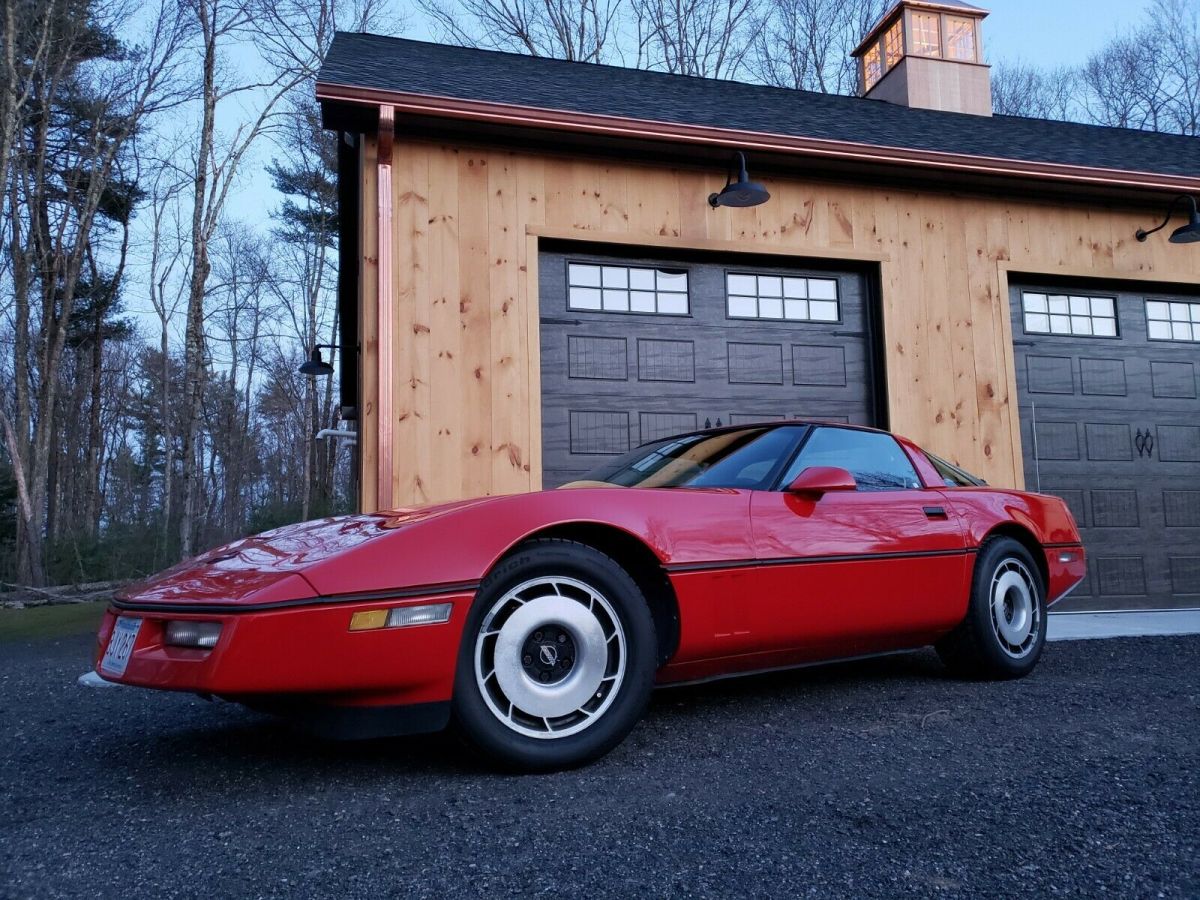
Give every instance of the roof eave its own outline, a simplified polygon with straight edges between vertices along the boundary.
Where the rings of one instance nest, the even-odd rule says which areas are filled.
[[[482,122],[539,129],[728,148],[923,169],[955,171],[962,174],[1157,192],[1200,193],[1200,177],[1195,177],[980,156],[879,145],[623,117],[342,85],[318,81],[315,89],[318,101],[361,106],[392,105],[397,113]]]

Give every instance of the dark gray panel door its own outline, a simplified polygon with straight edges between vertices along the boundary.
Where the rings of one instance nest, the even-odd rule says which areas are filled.
[[[543,252],[539,259],[544,486],[550,488],[574,479],[610,457],[650,440],[712,424],[799,418],[870,424],[873,416],[863,277],[857,274],[746,265],[603,257],[580,253]],[[742,292],[731,315],[726,293],[729,283]]]
[[[1088,577],[1061,609],[1177,608],[1200,605],[1200,299],[1148,293],[1024,285],[1011,288],[1011,303],[1026,487],[1065,498],[1078,522],[1089,557]]]

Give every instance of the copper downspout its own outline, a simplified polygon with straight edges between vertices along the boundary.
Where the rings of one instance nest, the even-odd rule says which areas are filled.
[[[377,198],[377,334],[378,338],[377,361],[377,488],[376,509],[385,510],[393,508],[393,426],[394,416],[392,391],[394,309],[392,199],[392,161],[395,111],[393,105],[379,105],[378,141]]]
[[[490,102],[318,83],[315,91],[319,100],[359,104],[389,103],[402,113],[592,134],[779,153],[889,165],[903,165],[932,170],[949,170],[984,176],[1016,177],[1046,181],[1180,193],[1200,191],[1200,178],[1057,163],[1040,162],[814,138],[565,111]]]

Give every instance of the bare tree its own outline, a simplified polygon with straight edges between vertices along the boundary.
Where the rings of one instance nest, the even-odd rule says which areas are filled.
[[[626,0],[417,0],[441,38],[462,45],[517,52],[537,56],[589,62],[603,62],[612,59],[620,15]]]
[[[637,39],[637,64],[642,67],[686,75],[729,79],[739,73],[751,44],[756,0],[631,0]]]
[[[753,45],[746,67],[755,78],[771,85],[835,94],[854,94],[858,89],[857,65],[850,54],[890,5],[887,0],[769,0],[755,24]]]
[[[1083,88],[1082,102],[1088,118],[1098,124],[1135,129],[1162,130],[1170,99],[1168,86],[1169,72],[1162,55],[1155,29],[1151,26],[1143,26],[1126,35],[1119,36],[1101,51],[1088,59],[1081,72]]]
[[[1171,97],[1166,117],[1172,128],[1180,134],[1195,136],[1200,135],[1200,5],[1193,0],[1156,0],[1150,14],[1156,36],[1159,41]]]
[[[152,437],[155,444],[162,440],[162,479],[159,509],[161,514],[159,536],[161,558],[167,559],[170,553],[174,505],[175,435],[173,424],[172,362],[170,348],[173,322],[183,301],[185,287],[188,282],[186,267],[189,256],[180,201],[188,186],[186,178],[175,168],[166,164],[164,160],[176,155],[169,150],[158,159],[148,193],[149,257],[147,261],[146,283],[150,304],[158,320],[158,379],[157,402],[159,431]]]
[[[8,209],[7,249],[15,309],[13,415],[0,408],[6,445],[17,476],[21,509],[20,578],[34,584],[43,583],[42,550],[52,458],[51,445],[58,426],[59,375],[83,269],[93,250],[93,227],[101,207],[114,200],[112,189],[119,158],[147,118],[182,101],[177,78],[185,31],[174,3],[166,0],[151,17],[145,41],[140,47],[123,47],[113,35],[130,29],[131,9],[121,6],[99,9],[86,0],[52,0],[33,3],[11,0],[5,11],[4,57],[3,116],[7,158],[2,175]]]
[[[1000,63],[992,68],[991,79],[993,109],[996,114],[1059,120],[1075,119],[1082,115],[1079,99],[1080,84],[1079,75],[1074,69],[1063,67],[1047,70],[1020,63]]]

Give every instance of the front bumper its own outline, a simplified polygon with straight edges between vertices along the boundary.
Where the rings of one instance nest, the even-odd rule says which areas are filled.
[[[264,610],[191,611],[185,602],[124,609],[119,601],[107,610],[99,632],[95,668],[108,681],[143,687],[217,695],[253,705],[264,698],[284,697],[335,706],[388,706],[442,702],[450,700],[460,640],[474,591],[439,593],[426,597],[408,596],[402,600],[374,599],[286,606]],[[452,603],[451,619],[444,623],[351,632],[348,625],[355,612],[431,603]],[[220,637],[212,650],[177,647],[163,643],[167,620],[195,620],[222,623]],[[99,667],[118,617],[138,618],[143,621],[123,675],[116,676]]]
[[[1049,577],[1047,606],[1056,603],[1076,588],[1087,574],[1086,552],[1081,544],[1059,544],[1044,547],[1047,563],[1047,569]]]

